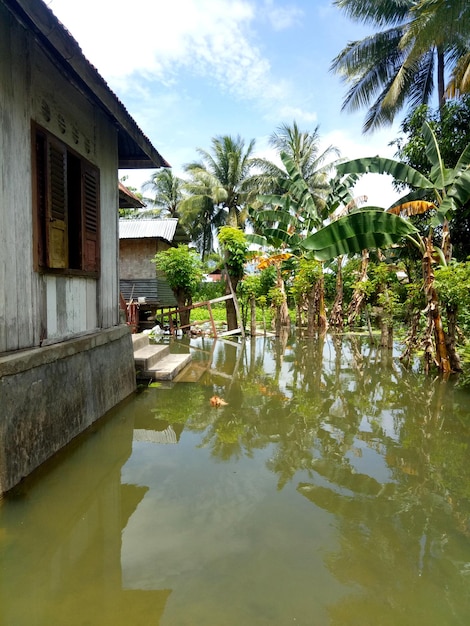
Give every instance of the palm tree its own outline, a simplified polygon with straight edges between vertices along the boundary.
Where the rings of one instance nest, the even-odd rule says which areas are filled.
[[[335,4],[353,19],[371,24],[382,30],[362,40],[349,43],[333,61],[330,69],[341,74],[351,86],[343,103],[343,109],[354,111],[365,106],[369,107],[364,124],[364,133],[392,122],[397,113],[407,105],[413,108],[420,104],[427,104],[435,92],[434,72],[437,71],[437,93],[439,105],[443,105],[445,94],[445,83],[444,70],[447,65],[450,71],[469,49],[468,39],[469,11],[464,0],[393,0],[336,0]]]
[[[224,224],[226,216],[222,207],[225,196],[221,187],[217,185],[214,187],[214,179],[209,173],[198,169],[190,172],[190,178],[184,185],[186,196],[179,206],[180,219],[182,224],[197,247],[203,261],[214,249],[214,243],[216,232]]]
[[[254,163],[252,155],[256,140],[251,140],[246,148],[244,140],[238,136],[234,138],[230,136],[218,136],[211,139],[212,148],[209,152],[198,147],[197,151],[201,157],[201,161],[188,164],[185,169],[193,177],[205,177],[205,187],[211,189],[212,198],[214,205],[222,207],[226,213],[226,224],[232,227],[238,227],[243,225],[246,217],[246,211],[250,200],[254,198],[257,192],[251,176]]]
[[[318,126],[311,132],[301,131],[295,121],[291,125],[283,124],[270,136],[270,145],[278,151],[282,165],[281,167],[267,160],[258,160],[257,165],[261,171],[258,180],[259,188],[266,192],[258,198],[259,205],[252,213],[252,221],[255,234],[252,238],[253,242],[283,250],[287,249],[294,253],[299,253],[299,243],[302,237],[320,227],[328,214],[327,198],[330,191],[330,176],[335,164],[331,157],[338,157],[340,152],[332,145],[321,151]],[[318,318],[320,328],[325,329],[327,324],[324,303],[324,288],[323,275],[320,271],[321,276],[311,286],[311,293],[316,295],[309,298],[309,307],[316,306],[318,311],[309,311],[309,319]],[[281,294],[285,291],[279,263],[278,266],[278,288]],[[288,316],[284,313],[281,318],[288,322]]]
[[[151,211],[159,216],[163,215],[171,217],[178,217],[178,207],[183,198],[183,179],[175,176],[170,168],[163,168],[155,172],[150,179],[143,183],[143,189],[151,190],[152,194],[151,202],[158,210],[150,209],[144,212],[148,215]]]
[[[329,191],[329,181],[331,172],[334,166],[333,160],[339,156],[339,152],[336,147],[330,146],[321,151],[320,144],[319,126],[315,127],[313,131],[301,131],[295,120],[291,125],[283,124],[272,134],[269,140],[269,145],[275,149],[280,157],[283,153],[294,164],[296,169],[309,188],[311,196],[319,214],[323,211],[326,205],[325,199]],[[289,172],[284,161],[282,167],[266,159],[257,159],[256,164],[262,173],[256,181],[263,193],[271,193],[278,194],[285,192],[285,182],[289,183]]]

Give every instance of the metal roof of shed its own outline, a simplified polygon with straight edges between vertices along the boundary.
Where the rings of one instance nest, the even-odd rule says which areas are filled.
[[[171,243],[173,241],[178,223],[178,218],[169,218],[165,219],[119,219],[119,239],[156,238],[163,239]]]

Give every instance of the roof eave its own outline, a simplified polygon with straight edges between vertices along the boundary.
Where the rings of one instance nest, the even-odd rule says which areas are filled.
[[[32,2],[28,0],[3,0],[8,8],[32,30],[45,49],[54,56],[54,59],[81,90],[104,110],[116,126],[118,131],[118,148],[119,168],[128,169],[171,167],[167,161],[163,158],[139,128],[122,103],[112,91],[93,65],[85,58],[79,45],[53,13],[42,1]]]

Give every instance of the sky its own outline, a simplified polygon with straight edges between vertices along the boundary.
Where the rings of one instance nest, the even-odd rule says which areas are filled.
[[[302,131],[312,131],[318,126],[323,148],[334,145],[345,159],[376,155],[393,157],[394,149],[387,144],[399,135],[398,124],[366,136],[361,133],[365,110],[353,114],[340,111],[347,88],[340,77],[328,71],[332,61],[350,40],[361,39],[370,33],[365,27],[349,20],[333,4],[332,0],[171,0],[45,0],[49,7],[77,41],[86,57],[96,68],[158,151],[171,165],[176,176],[184,176],[184,164],[200,159],[196,148],[210,150],[212,137],[227,135],[243,137],[246,145],[254,138],[256,156],[274,158],[267,139],[283,124],[290,124],[295,120]],[[368,175],[356,188],[355,195],[368,195],[368,204],[386,207],[395,199],[390,177]],[[150,178],[153,170],[120,171],[120,177],[127,176],[126,184],[141,190],[142,183]]]

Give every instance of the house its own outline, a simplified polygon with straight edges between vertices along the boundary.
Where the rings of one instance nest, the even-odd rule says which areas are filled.
[[[118,242],[119,168],[155,168],[168,166],[94,67],[84,57],[79,46],[42,0],[0,0],[0,227],[0,493],[7,491],[136,389],[131,335],[127,326],[120,323],[119,305]]]
[[[151,318],[150,326],[154,325],[157,314],[165,309],[176,307],[177,303],[173,293],[162,272],[156,271],[155,263],[152,262],[156,253],[189,241],[188,237],[177,218],[165,219],[119,219],[119,228],[120,291],[126,302],[134,301],[140,304],[140,328],[145,327],[145,318]]]
[[[119,198],[119,209],[140,209],[146,206],[130,189],[128,189],[120,180],[118,184]]]

